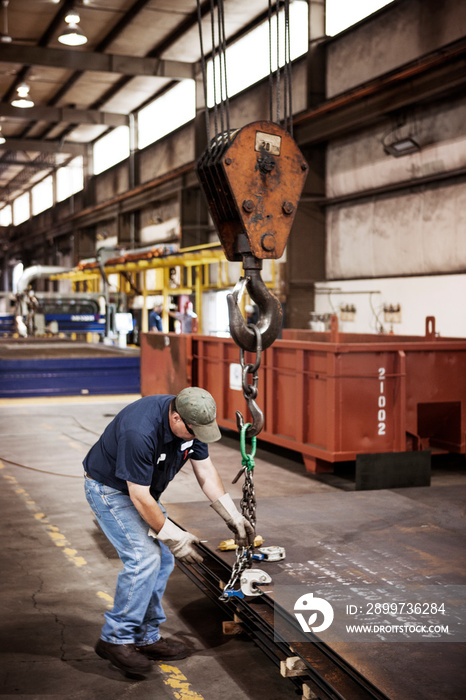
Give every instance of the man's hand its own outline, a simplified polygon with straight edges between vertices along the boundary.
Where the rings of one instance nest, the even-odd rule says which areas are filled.
[[[237,545],[245,547],[253,543],[254,537],[254,530],[251,524],[237,509],[230,495],[226,493],[210,505],[225,521],[230,530],[235,533],[235,541]]]
[[[181,561],[188,564],[201,563],[203,559],[199,552],[195,549],[194,544],[200,540],[193,534],[183,530],[167,518],[161,529],[156,536],[153,530],[149,530],[149,534],[156,537],[159,541],[164,543],[170,550],[175,557]]]

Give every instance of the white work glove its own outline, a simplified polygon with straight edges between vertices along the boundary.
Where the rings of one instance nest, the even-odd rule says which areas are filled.
[[[203,559],[200,553],[193,547],[194,543],[198,543],[199,539],[193,534],[183,530],[167,518],[166,519],[164,525],[157,534],[150,528],[148,534],[166,545],[175,557],[181,561],[188,564],[201,563]]]
[[[251,524],[237,509],[230,495],[227,493],[211,504],[211,507],[223,518],[229,528],[235,535],[235,541],[237,545],[245,547],[253,543],[254,535],[254,530]]]

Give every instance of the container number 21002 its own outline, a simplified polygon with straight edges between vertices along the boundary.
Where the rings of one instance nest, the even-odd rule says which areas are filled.
[[[378,412],[377,416],[378,422],[378,435],[386,435],[386,407],[385,384],[385,368],[381,366],[378,370],[379,387],[378,404]]]

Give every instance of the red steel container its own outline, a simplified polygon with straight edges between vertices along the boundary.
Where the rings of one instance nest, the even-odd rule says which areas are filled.
[[[184,388],[192,385],[192,334],[186,334],[180,335],[173,333],[150,332],[141,334],[141,354],[140,358],[141,392],[143,396],[158,394],[176,394]]]
[[[436,337],[434,318],[428,318],[426,336],[384,336],[339,333],[335,325],[330,333],[285,330],[282,338],[264,352],[259,373],[259,391],[256,401],[265,414],[265,426],[259,438],[301,452],[308,471],[331,471],[335,462],[355,460],[358,455],[409,451],[436,448],[449,452],[466,453],[466,339]],[[235,411],[239,410],[248,422],[247,404],[242,396],[238,349],[231,339],[203,336],[179,336],[179,345],[163,345],[162,336],[156,345],[143,340],[141,351],[142,394],[163,393],[169,385],[179,390],[192,372],[192,384],[201,386],[211,392],[217,401],[218,421],[222,427],[236,429]],[[168,366],[172,378],[168,383],[162,375]],[[174,370],[183,381],[178,384],[173,378]]]

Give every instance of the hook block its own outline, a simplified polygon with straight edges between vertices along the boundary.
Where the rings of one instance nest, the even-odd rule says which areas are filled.
[[[197,173],[208,202],[227,260],[242,260],[245,251],[242,233],[246,238],[250,254],[259,259],[277,259],[282,256],[289,236],[308,171],[308,166],[298,146],[289,133],[276,123],[265,121],[258,121],[214,139],[197,164]]]

